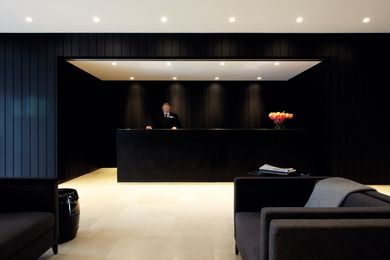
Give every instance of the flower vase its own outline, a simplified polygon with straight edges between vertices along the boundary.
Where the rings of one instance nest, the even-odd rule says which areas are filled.
[[[280,129],[278,130],[285,129],[285,124],[283,123],[275,123],[275,129]]]

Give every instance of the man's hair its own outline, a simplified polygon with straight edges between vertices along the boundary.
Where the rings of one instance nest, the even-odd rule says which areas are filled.
[[[173,105],[169,102],[164,102],[162,105],[162,106],[167,105],[171,106]]]

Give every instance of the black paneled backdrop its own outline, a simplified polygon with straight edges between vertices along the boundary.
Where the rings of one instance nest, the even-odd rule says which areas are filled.
[[[58,140],[57,144],[58,150],[58,176],[62,179],[69,179],[94,170],[100,166],[104,154],[110,154],[105,148],[105,143],[107,134],[105,130],[112,124],[108,121],[110,117],[106,116],[105,97],[100,86],[102,81],[64,61],[60,60],[58,64],[58,110],[57,122],[58,128]],[[114,152],[115,154],[115,139],[114,142]]]
[[[389,67],[382,63],[390,59],[390,34],[0,34],[0,177],[35,177],[48,178],[57,176],[57,69],[59,57],[106,57],[149,58],[267,58],[275,59],[290,58],[326,58],[319,86],[315,86],[323,98],[312,114],[316,115],[315,110],[319,109],[318,116],[322,122],[324,134],[317,136],[329,144],[324,148],[328,156],[323,158],[323,164],[328,167],[331,175],[339,175],[370,183],[385,183],[390,181],[388,166],[390,158],[389,137],[386,127],[389,111],[388,107]],[[295,84],[308,84],[306,79],[294,79]]]
[[[287,111],[299,114],[298,120],[289,121],[290,126],[296,128],[305,128],[310,127],[310,117],[302,120],[311,106],[314,100],[318,101],[322,98],[319,94],[320,90],[314,79],[311,86],[304,84],[297,85],[286,81],[268,82],[251,82],[229,81],[207,82],[199,81],[171,82],[167,81],[157,82],[102,82],[102,90],[106,98],[105,108],[110,110],[111,116],[118,115],[116,128],[144,128],[149,120],[154,118],[157,113],[161,113],[161,105],[166,101],[170,101],[173,105],[173,109],[179,115],[184,128],[263,128],[273,127],[273,123],[266,117],[270,111]],[[307,76],[305,83],[311,79]]]

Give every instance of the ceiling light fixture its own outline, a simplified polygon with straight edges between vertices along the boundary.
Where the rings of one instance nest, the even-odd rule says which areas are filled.
[[[279,62],[275,62],[274,64],[275,66],[279,66],[281,64]]]
[[[213,79],[218,80],[219,80],[219,77],[216,77]]]
[[[297,17],[296,20],[297,23],[302,23],[304,21],[303,17]]]
[[[111,66],[117,66],[117,63],[115,62],[110,63],[113,65]]]
[[[164,16],[160,18],[160,20],[163,24],[164,23],[168,22],[168,18],[165,16]]]
[[[100,22],[100,17],[94,16],[96,17],[93,17],[92,21],[93,19],[93,22],[98,23]]]
[[[130,77],[130,80],[134,80],[135,78],[134,77]]]
[[[177,77],[174,77],[171,79],[176,80],[177,80]]]
[[[257,77],[257,80],[261,80],[263,78],[261,77]]]
[[[368,17],[364,17],[366,18],[363,18],[362,22],[365,23],[369,23],[370,22],[370,18]]]
[[[32,17],[28,16],[29,17],[25,17],[25,21],[31,23],[33,21]]]
[[[220,65],[223,66],[225,65],[225,62],[220,62]]]
[[[231,23],[235,23],[236,22],[236,18],[234,16],[230,16],[232,17],[229,17],[228,21]]]
[[[171,66],[171,62],[166,62],[166,66]]]

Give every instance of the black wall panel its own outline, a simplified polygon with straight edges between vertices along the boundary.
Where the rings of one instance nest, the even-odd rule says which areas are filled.
[[[107,145],[105,142],[110,135],[103,130],[112,125],[108,120],[110,115],[104,115],[106,101],[104,93],[101,92],[101,81],[87,73],[75,67],[64,60],[60,60],[58,66],[59,70],[58,79],[58,111],[57,115],[58,121],[58,176],[60,180],[67,180],[92,171],[100,167],[105,158],[104,154],[110,156],[110,153],[106,149]],[[115,140],[113,145],[115,149]]]
[[[0,176],[5,178],[6,174],[6,160],[5,156],[6,156],[5,136],[6,130],[5,109],[6,101],[5,103],[6,98],[5,93],[6,95],[5,78],[6,73],[5,68],[5,39],[2,37],[0,37],[0,93]]]
[[[330,174],[346,176],[361,181],[373,183],[385,183],[390,181],[388,166],[390,157],[389,138],[385,127],[389,111],[388,106],[389,68],[380,64],[390,59],[390,34],[385,34],[0,34],[0,177],[33,177],[48,178],[57,176],[57,66],[59,57],[96,57],[157,58],[295,58],[326,58],[321,84],[321,94],[325,96],[322,118],[329,157],[323,161],[331,170]]]
[[[268,113],[274,111],[283,111],[295,113],[300,116],[295,120],[288,122],[291,128],[312,128],[310,117],[306,117],[312,100],[319,104],[322,98],[317,94],[320,90],[317,85],[318,79],[305,77],[305,85],[279,81],[244,82],[236,81],[158,81],[144,82],[109,81],[101,82],[102,92],[105,98],[104,105],[109,113],[109,117],[117,117],[117,123],[112,125],[113,129],[122,128],[143,128],[161,112],[161,105],[167,101],[172,102],[174,110],[180,117],[183,127],[192,129],[207,128],[234,128],[238,129],[255,128],[266,128],[273,127],[273,123],[268,118]],[[311,72],[306,72],[305,75],[311,75]]]

